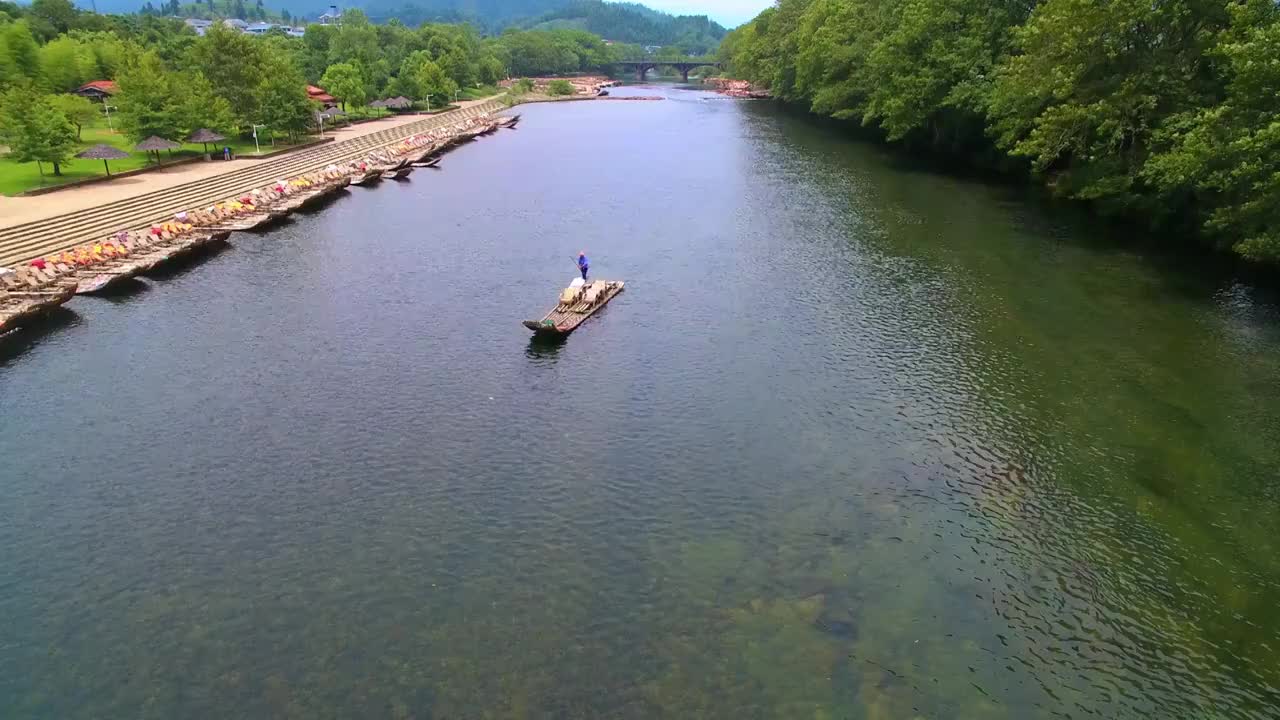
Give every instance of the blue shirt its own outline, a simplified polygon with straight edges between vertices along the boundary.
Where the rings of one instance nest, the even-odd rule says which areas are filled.
[[[585,255],[583,255],[578,257],[578,264],[581,269],[585,269],[589,268],[589,264],[587,259]]]

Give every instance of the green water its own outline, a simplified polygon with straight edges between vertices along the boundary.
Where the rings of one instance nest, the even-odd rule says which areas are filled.
[[[1279,305],[1272,294],[1201,264],[1128,249],[1081,217],[1042,207],[1009,189],[938,174],[773,107],[661,87],[662,102],[528,106],[519,128],[449,154],[441,171],[361,190],[266,234],[233,236],[231,249],[107,299],[77,301],[45,328],[6,339],[1,376],[0,717],[741,718],[1269,718],[1280,701]],[[518,321],[544,312],[584,248],[598,276],[627,280],[627,291],[561,345],[532,343]]]

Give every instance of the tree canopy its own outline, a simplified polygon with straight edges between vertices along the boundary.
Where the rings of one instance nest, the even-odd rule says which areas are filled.
[[[76,131],[66,117],[52,106],[48,98],[26,87],[19,86],[9,89],[0,99],[0,138],[10,149],[11,156],[19,162],[52,163],[54,176],[61,174],[61,166],[71,158],[76,148]]]
[[[348,102],[358,106],[366,104],[366,94],[365,81],[357,63],[335,63],[327,68],[320,81],[321,85],[331,94],[340,100],[344,109]]]
[[[858,121],[881,131],[886,139],[988,161],[1039,177],[1056,193],[1090,202],[1102,211],[1144,220],[1157,228],[1195,228],[1196,234],[1253,259],[1280,262],[1280,160],[1280,125],[1275,98],[1280,88],[1280,18],[1271,0],[1170,0],[1166,2],[1054,0],[782,0],[727,36],[718,53],[731,74],[767,87],[780,99],[803,104],[819,114]]]
[[[102,108],[70,93],[90,81],[115,80],[119,92],[110,99],[120,129],[136,141],[153,135],[178,140],[204,126],[228,134],[247,134],[253,125],[294,136],[308,131],[319,108],[307,98],[306,84],[320,85],[346,105],[362,106],[374,98],[404,95],[442,105],[462,90],[491,85],[512,75],[556,74],[601,69],[622,56],[623,49],[581,29],[516,30],[484,38],[472,25],[427,23],[413,29],[396,20],[374,25],[359,9],[347,9],[339,25],[309,25],[301,38],[274,31],[257,37],[216,22],[201,36],[169,14],[268,13],[259,1],[214,0],[185,5],[175,0],[152,2],[151,11],[133,15],[101,15],[75,8],[68,0],[37,0],[27,7],[0,1],[0,93],[16,88],[39,100],[41,123],[32,126],[10,123],[16,136],[49,139],[70,127],[72,139]]]

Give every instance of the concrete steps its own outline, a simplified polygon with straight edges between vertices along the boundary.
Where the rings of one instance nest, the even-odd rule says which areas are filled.
[[[286,178],[362,157],[379,148],[394,144],[412,135],[453,124],[480,114],[496,112],[504,107],[499,103],[491,101],[345,141],[318,146],[255,163],[251,166],[228,173],[193,181],[147,194],[73,212],[46,220],[31,222],[0,230],[0,266],[19,264],[32,258],[46,255],[110,235],[120,230],[143,228],[160,221],[171,219],[175,213],[210,204]]]

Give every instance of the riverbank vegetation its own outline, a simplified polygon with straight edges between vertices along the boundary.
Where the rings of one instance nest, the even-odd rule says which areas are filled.
[[[630,48],[606,45],[597,35],[574,29],[512,31],[485,39],[468,25],[425,24],[414,29],[397,22],[376,26],[357,10],[347,10],[340,25],[308,25],[304,37],[290,37],[280,30],[255,37],[215,23],[202,37],[178,20],[151,15],[107,16],[75,9],[68,0],[36,0],[29,8],[0,1],[0,146],[8,147],[6,160],[0,163],[0,186],[11,192],[43,184],[104,172],[101,162],[72,160],[75,154],[89,145],[80,130],[89,125],[106,125],[108,111],[113,125],[92,136],[110,144],[126,150],[152,135],[180,142],[204,127],[230,138],[225,144],[280,141],[297,142],[317,128],[319,107],[308,94],[307,85],[321,86],[343,106],[348,115],[324,119],[324,126],[386,112],[368,110],[370,101],[404,95],[419,108],[442,108],[454,100],[492,95],[499,80],[511,75],[562,74],[596,69],[618,59]],[[69,94],[88,82],[106,81],[106,102],[90,102]],[[36,172],[8,172],[22,163],[30,163]],[[76,170],[65,177],[58,177],[69,164]]]
[[[1280,110],[1280,12],[1271,0],[1175,0],[1165,3],[977,0],[782,0],[727,36],[719,51],[731,74],[768,87],[776,97],[834,118],[855,120],[880,130],[887,139],[1032,174],[1061,196],[1087,201],[1106,213],[1142,221],[1173,236],[1196,237],[1255,261],[1280,263]]]

